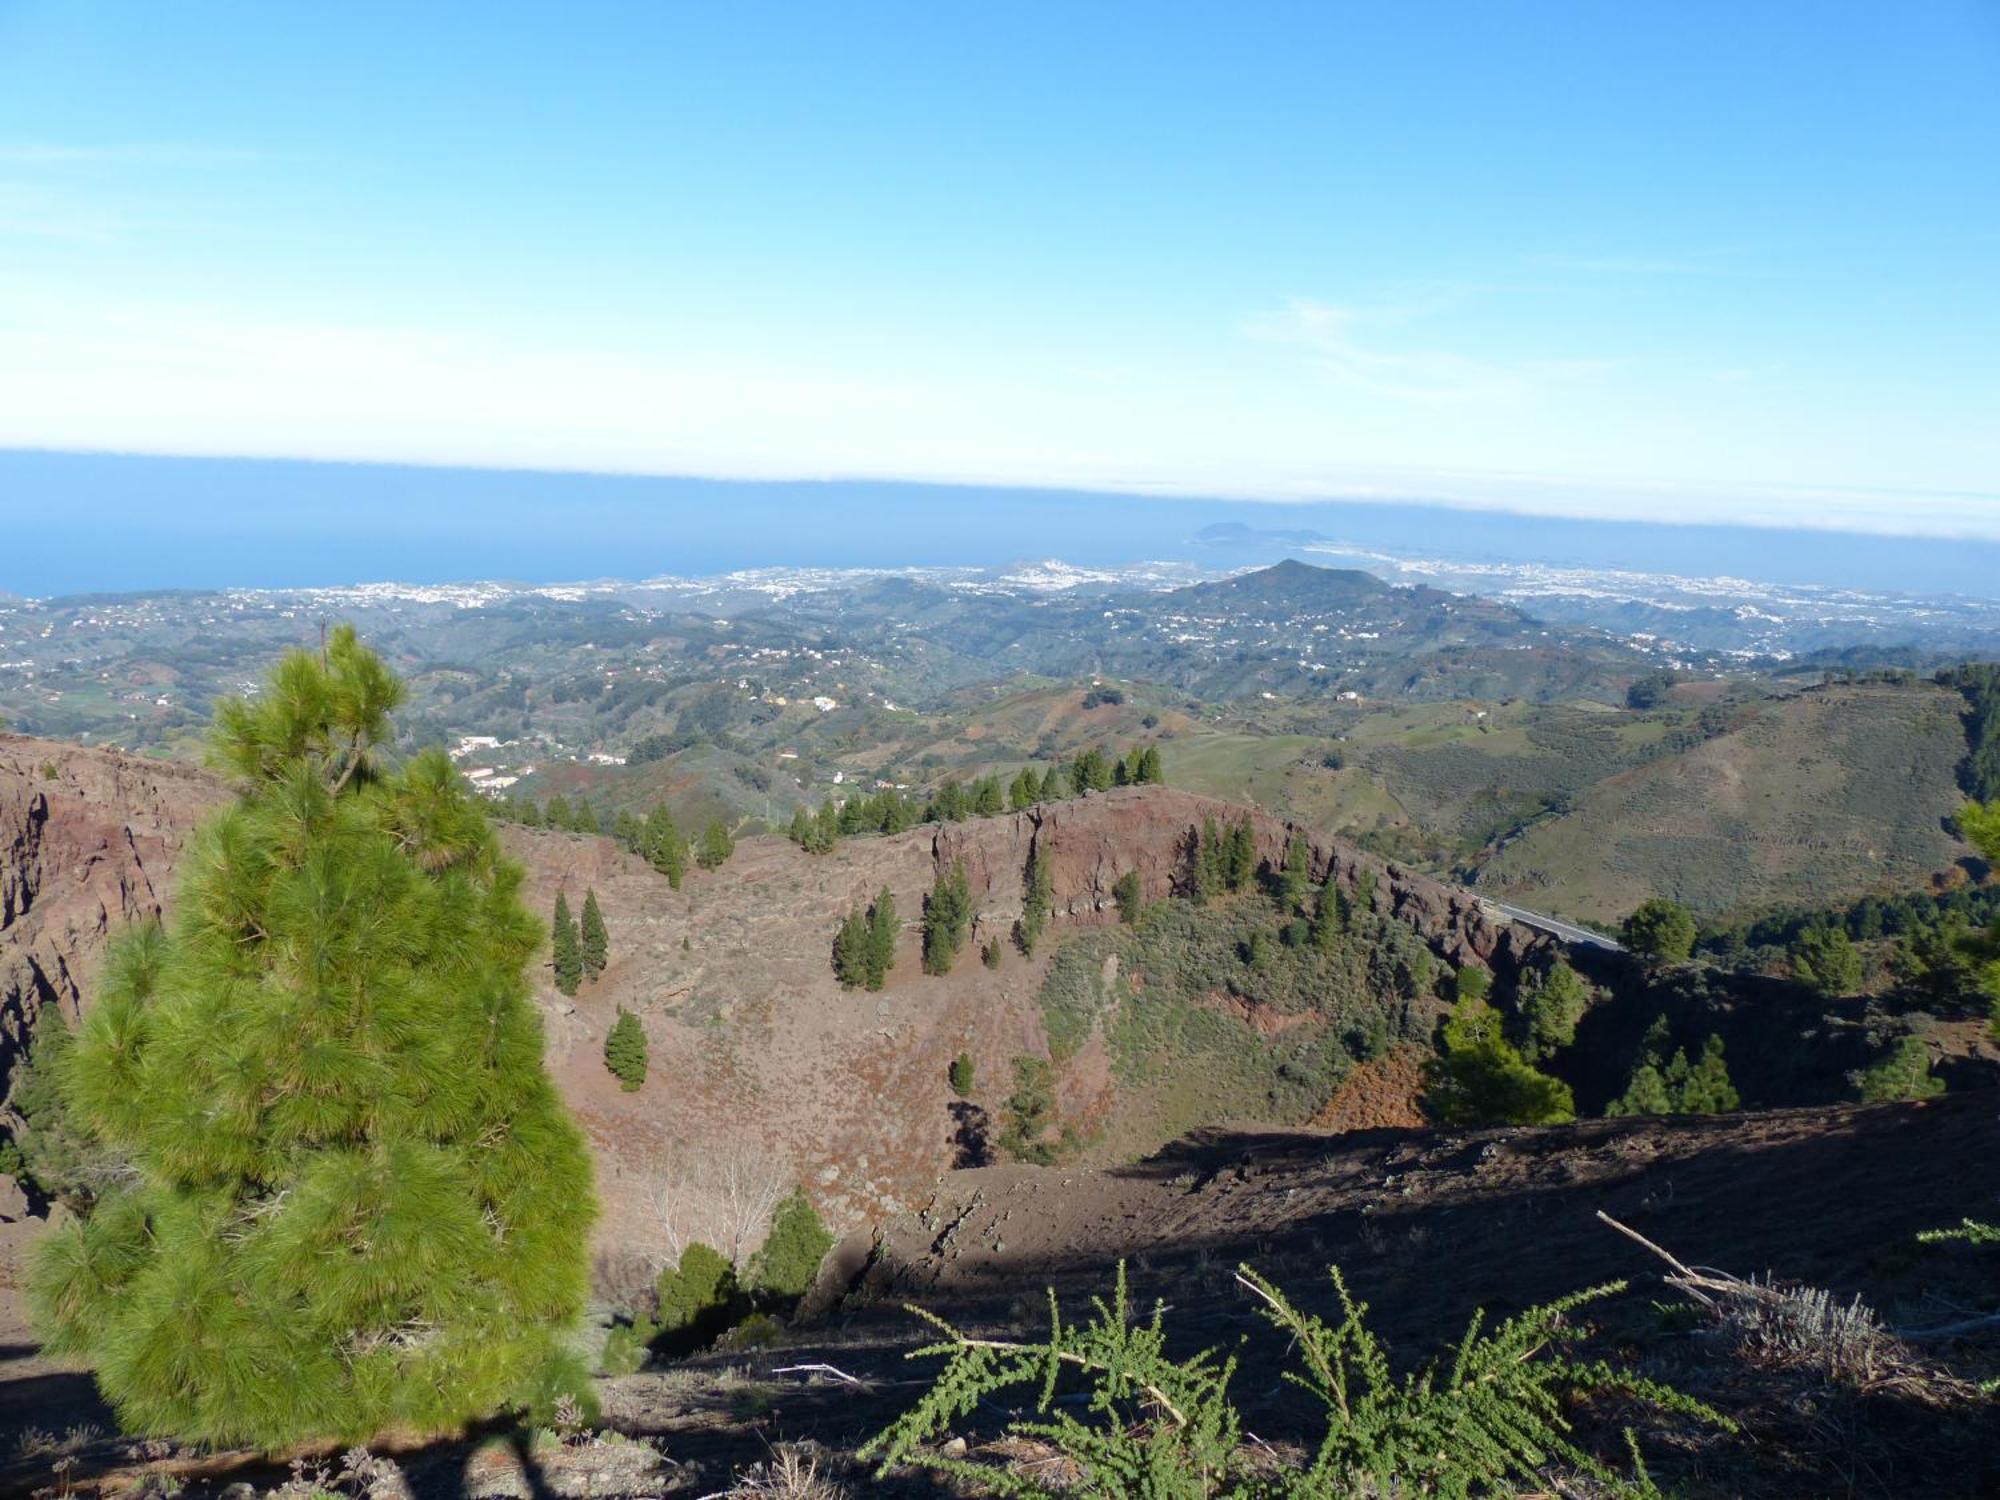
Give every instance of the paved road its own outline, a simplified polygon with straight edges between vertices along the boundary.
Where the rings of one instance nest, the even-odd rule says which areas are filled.
[[[1549,916],[1488,899],[1485,904],[1504,919],[1526,925],[1554,936],[1567,943],[1592,946],[1610,951],[1624,951],[1621,944],[1604,935]]]

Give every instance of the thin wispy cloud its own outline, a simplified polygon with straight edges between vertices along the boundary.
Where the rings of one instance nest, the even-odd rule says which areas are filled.
[[[1304,348],[1315,370],[1357,390],[1396,401],[1445,404],[1514,402],[1541,388],[1589,378],[1610,369],[1612,362],[1598,359],[1501,361],[1436,349],[1389,348],[1385,333],[1406,321],[1404,312],[1341,306],[1308,299],[1296,299],[1277,312],[1253,318],[1247,328],[1252,338]]]
[[[268,160],[268,153],[251,149],[189,142],[162,141],[97,144],[33,141],[0,141],[0,167],[21,170],[42,170],[68,167],[135,166],[198,168],[240,166]]]
[[[1742,269],[1707,257],[1665,257],[1634,255],[1537,254],[1528,258],[1530,264],[1543,269],[1605,276],[1734,277],[1750,274]]]

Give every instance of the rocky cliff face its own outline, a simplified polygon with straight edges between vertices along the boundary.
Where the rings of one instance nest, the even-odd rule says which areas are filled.
[[[1004,1095],[1011,1058],[1045,1049],[1038,995],[1050,946],[1031,961],[1006,944],[999,968],[987,968],[970,948],[947,978],[920,974],[920,914],[936,873],[963,859],[976,900],[975,944],[1008,935],[1022,906],[1024,865],[1032,845],[1051,871],[1057,920],[1051,929],[1116,920],[1112,890],[1121,875],[1136,869],[1150,898],[1169,894],[1185,864],[1189,839],[1207,817],[1228,821],[1242,810],[1168,788],[1130,788],[997,818],[844,842],[832,855],[811,856],[776,837],[746,840],[722,872],[690,871],[681,892],[608,840],[510,827],[503,837],[530,872],[526,898],[540,916],[566,891],[573,906],[594,888],[611,932],[611,965],[573,1000],[556,993],[546,966],[535,975],[553,1075],[596,1146],[606,1247],[655,1256],[692,1234],[726,1246],[762,1200],[801,1181],[843,1228],[905,1207],[958,1160],[958,1110],[946,1076],[955,1054],[972,1055],[989,1101]],[[129,920],[161,914],[171,899],[173,865],[194,825],[227,796],[220,780],[195,770],[17,737],[0,737],[0,1052],[9,1059],[51,1005],[72,1019],[89,1006],[94,965],[109,934]],[[1316,879],[1331,868],[1351,892],[1372,881],[1380,898],[1454,962],[1475,954],[1505,971],[1525,954],[1516,929],[1493,926],[1472,898],[1325,837],[1313,839]],[[888,888],[904,924],[897,966],[881,993],[842,991],[830,971],[830,942],[842,916]],[[637,1014],[650,1038],[651,1076],[638,1093],[623,1093],[602,1064],[602,1042],[620,1008]],[[1260,858],[1279,863],[1292,829],[1252,813]]]
[[[73,1024],[87,1001],[92,966],[109,936],[130,921],[161,916],[171,895],[170,870],[190,831],[225,796],[219,781],[196,770],[119,754],[0,734],[0,1096],[42,1014],[55,1007]]]

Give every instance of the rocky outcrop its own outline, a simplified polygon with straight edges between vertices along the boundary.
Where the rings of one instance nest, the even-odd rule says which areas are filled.
[[[161,916],[171,895],[169,873],[190,831],[225,795],[220,781],[197,770],[128,755],[0,734],[0,1097],[43,1012],[55,1007],[73,1024],[87,1001],[92,966],[110,935],[133,920]]]

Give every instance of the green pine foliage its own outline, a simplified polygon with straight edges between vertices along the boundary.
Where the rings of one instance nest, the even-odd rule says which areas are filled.
[[[1835,998],[1853,993],[1862,981],[1862,965],[1858,951],[1843,927],[1823,925],[1810,927],[1801,932],[1790,948],[1789,959],[1795,976],[1825,998]]]
[[[1113,892],[1121,922],[1129,925],[1137,922],[1144,905],[1142,881],[1138,871],[1125,871],[1115,883]]]
[[[894,965],[897,942],[901,931],[901,923],[893,895],[885,885],[879,891],[867,914],[864,984],[869,990],[880,990]]]
[[[1932,1061],[1928,1047],[1921,1036],[1910,1034],[1899,1038],[1887,1054],[1868,1067],[1851,1076],[1851,1082],[1860,1101],[1867,1103],[1893,1102],[1933,1097],[1946,1091],[1945,1081],[1932,1075]]]
[[[589,1151],[547,1077],[527,975],[541,932],[521,901],[523,870],[502,855],[485,817],[442,752],[425,752],[397,770],[383,761],[401,683],[343,626],[320,653],[291,653],[259,697],[218,708],[214,754],[241,786],[238,800],[203,826],[182,863],[174,925],[130,930],[108,956],[97,1003],[66,1066],[65,1094],[81,1122],[132,1162],[131,1176],[40,1245],[30,1295],[50,1353],[87,1362],[127,1431],[193,1442],[263,1446],[359,1440],[390,1426],[438,1433],[506,1408],[589,1392],[564,1344],[588,1293],[586,1238],[594,1212]]]
[[[578,991],[584,972],[580,931],[571,913],[565,894],[558,892],[551,922],[551,947],[554,982],[558,991],[567,996],[574,996]]]
[[[1606,1107],[1607,1116],[1719,1113],[1738,1109],[1741,1099],[1730,1080],[1721,1036],[1711,1033],[1695,1061],[1683,1050],[1666,1053],[1667,1029],[1663,1018],[1650,1030],[1624,1092]]]
[[[969,1098],[975,1089],[975,1064],[969,1053],[961,1052],[953,1060],[949,1069],[948,1080],[953,1091],[959,1098]]]
[[[1022,1497],[1082,1496],[1102,1500],[1320,1500],[1349,1495],[1463,1496],[1545,1489],[1545,1471],[1558,1464],[1615,1496],[1656,1494],[1633,1447],[1630,1475],[1619,1473],[1574,1442],[1569,1414],[1578,1398],[1600,1397],[1686,1415],[1731,1429],[1723,1415],[1660,1383],[1573,1356],[1580,1308],[1624,1289],[1614,1282],[1531,1308],[1489,1330],[1476,1314],[1448,1365],[1434,1363],[1398,1378],[1337,1269],[1332,1272],[1342,1316],[1333,1324],[1295,1308],[1275,1286],[1243,1266],[1238,1282],[1260,1302],[1260,1315],[1286,1337],[1295,1363],[1284,1375],[1323,1413],[1324,1434],[1303,1460],[1278,1466],[1265,1445],[1251,1443],[1228,1391],[1236,1361],[1211,1348],[1180,1360],[1169,1355],[1163,1303],[1143,1323],[1134,1317],[1122,1263],[1109,1301],[1094,1297],[1089,1319],[1067,1324],[1050,1293],[1050,1330],[1039,1344],[974,1336],[913,1307],[941,1336],[910,1357],[947,1361],[929,1390],[910,1410],[860,1449],[882,1479],[901,1464],[922,1466],[981,1493]],[[954,1426],[982,1406],[1015,1412],[1031,1402],[1032,1415],[1011,1418],[1009,1434],[1057,1450],[1069,1471],[1060,1490],[1016,1469],[964,1456],[964,1445],[945,1442]]]
[[[580,926],[580,959],[584,977],[594,980],[600,976],[608,962],[609,941],[608,932],[593,888],[588,888],[586,895]]]
[[[644,1084],[648,1070],[648,1043],[643,1027],[633,1014],[620,1008],[616,1021],[606,1037],[604,1055],[607,1068],[619,1080],[622,1090],[634,1093]]]
[[[1482,998],[1465,992],[1465,975],[1485,972],[1470,968],[1460,971],[1460,996],[1443,1027],[1441,1051],[1427,1064],[1426,1101],[1435,1117],[1447,1125],[1563,1123],[1576,1117],[1573,1096],[1565,1083],[1536,1071],[1501,1035],[1501,1015]]]
[[[686,1246],[676,1265],[662,1270],[656,1282],[656,1328],[670,1344],[685,1348],[701,1346],[727,1329],[740,1298],[735,1271],[729,1259],[705,1243],[695,1242]]]
[[[939,872],[925,904],[923,927],[924,938],[923,967],[926,974],[941,975],[949,973],[970,929],[973,907],[965,865],[960,860],[948,871]]]
[[[651,810],[643,826],[639,853],[657,871],[666,876],[672,889],[680,889],[688,858],[687,843],[666,804],[660,803]]]
[[[868,933],[867,916],[861,908],[855,908],[849,912],[837,932],[833,943],[832,962],[835,976],[844,988],[855,989],[865,985],[868,970],[866,949]]]
[[[0,1147],[10,1158],[2,1169],[20,1177],[42,1193],[78,1214],[87,1213],[101,1192],[116,1183],[129,1169],[129,1163],[98,1139],[68,1102],[65,1082],[74,1052],[75,1035],[55,1006],[44,1007],[35,1028],[31,1050],[14,1075],[6,1102],[20,1119],[12,1139]]]
[[[751,1289],[762,1299],[793,1302],[809,1288],[834,1238],[801,1187],[795,1190],[777,1206],[765,1242],[751,1258],[748,1279]]]
[[[728,828],[720,818],[711,820],[704,830],[696,855],[696,862],[705,870],[713,871],[726,862],[734,853],[734,841]]]
[[[1052,878],[1040,853],[1040,845],[1038,840],[1031,843],[1025,864],[1023,910],[1016,928],[1017,943],[1024,955],[1032,956],[1051,915],[1053,902]]]
[[[1652,898],[1643,903],[1626,918],[1621,932],[1625,945],[1640,956],[1658,963],[1677,963],[1686,961],[1692,953],[1697,931],[1692,914],[1679,903],[1662,898]]]
[[[1525,977],[1517,998],[1523,1035],[1522,1052],[1530,1062],[1544,1061],[1574,1043],[1577,1026],[1592,997],[1591,988],[1568,963],[1558,957],[1545,973]]]
[[[1322,953],[1333,951],[1350,929],[1352,918],[1350,905],[1344,892],[1340,889],[1334,871],[1330,868],[1319,892],[1310,929],[1310,945]]]
[[[1311,877],[1311,851],[1308,840],[1294,834],[1288,839],[1283,862],[1275,883],[1274,894],[1281,918],[1285,920],[1312,910],[1308,898],[1312,890]]]
[[[1039,1165],[1050,1165],[1059,1159],[1062,1148],[1060,1139],[1051,1140],[1058,1128],[1053,1066],[1049,1059],[1024,1053],[1013,1060],[1014,1088],[1002,1105],[1004,1122],[998,1145],[1016,1160]]]
[[[1224,886],[1231,891],[1240,891],[1249,887],[1257,875],[1257,862],[1254,832],[1247,814],[1237,822],[1229,832],[1222,854],[1222,874]]]

